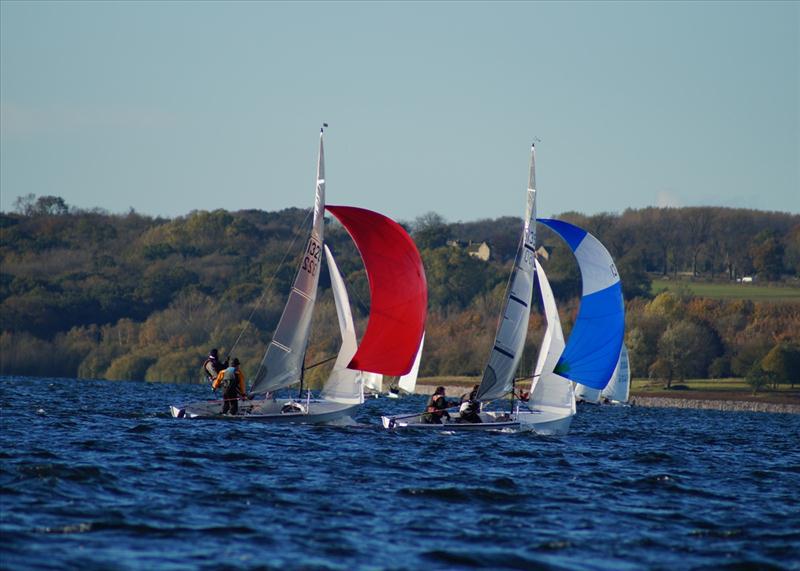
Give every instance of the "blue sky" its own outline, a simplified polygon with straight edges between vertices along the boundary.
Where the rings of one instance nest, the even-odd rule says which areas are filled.
[[[276,209],[312,205],[317,132],[323,120],[331,124],[326,136],[328,203],[364,206],[406,221],[433,210],[451,221],[523,214],[529,145],[536,136],[540,216],[572,210],[591,213],[657,205],[717,205],[800,212],[800,2],[540,3],[421,3],[3,2],[0,8],[0,209],[10,210],[19,194],[60,195],[71,205],[176,216],[198,209]]]

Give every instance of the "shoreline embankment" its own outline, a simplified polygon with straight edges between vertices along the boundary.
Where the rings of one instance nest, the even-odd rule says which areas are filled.
[[[800,404],[780,402],[767,402],[756,400],[752,400],[742,395],[731,397],[729,393],[717,397],[712,393],[704,391],[701,395],[697,394],[690,396],[671,397],[647,395],[631,395],[629,402],[633,406],[657,408],[673,408],[715,410],[734,412],[759,412],[785,414],[800,414]],[[445,384],[448,398],[456,398],[471,391],[472,385],[463,386]],[[427,395],[432,395],[437,385],[418,385],[415,390],[416,394]]]
[[[800,405],[794,404],[764,402],[748,400],[726,400],[687,398],[679,398],[640,396],[632,395],[629,402],[632,406],[666,408],[685,408],[726,411],[733,412],[758,412],[792,414],[800,414]]]

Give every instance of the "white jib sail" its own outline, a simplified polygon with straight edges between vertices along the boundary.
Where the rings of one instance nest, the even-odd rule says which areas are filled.
[[[400,389],[409,393],[414,393],[420,365],[425,336],[423,332],[413,366],[409,372],[399,378],[398,385]]]
[[[611,379],[606,387],[602,392],[600,396],[601,399],[609,399],[610,401],[624,403],[628,401],[630,388],[630,371],[628,351],[623,343],[618,362]]]
[[[320,134],[314,211],[312,230],[308,240],[287,302],[277,327],[263,359],[256,379],[251,390],[255,393],[262,393],[275,390],[299,382],[303,365],[317,291],[322,254],[324,223],[325,192],[324,155],[322,132]]]
[[[510,281],[510,285],[493,346],[476,398],[483,402],[501,398],[512,390],[514,378],[524,346],[530,314],[530,304],[532,299],[536,226],[535,149],[532,145],[525,218],[521,239]]]
[[[549,282],[543,269],[537,259],[535,263],[547,326],[535,369],[533,386],[529,401],[529,407],[533,409],[539,406],[557,407],[574,410],[574,401],[573,382],[552,372],[565,346],[565,342],[555,300]]]
[[[342,343],[331,373],[322,390],[322,397],[329,401],[345,404],[359,404],[363,402],[363,395],[359,373],[346,367],[355,354],[357,349],[356,335],[349,300],[344,282],[333,257],[326,244],[324,249],[331,279],[331,283],[342,339]]]

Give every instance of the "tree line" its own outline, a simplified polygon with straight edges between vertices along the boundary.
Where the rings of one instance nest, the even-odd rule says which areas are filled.
[[[253,375],[282,311],[310,225],[309,210],[196,211],[173,219],[72,208],[59,197],[27,195],[16,202],[16,211],[0,214],[0,373],[157,381],[198,382],[200,364],[211,346],[234,352]],[[634,376],[665,380],[747,375],[764,383],[795,382],[797,342],[800,337],[800,303],[721,301],[696,298],[680,287],[653,297],[650,290],[651,277],[686,275],[701,279],[732,280],[748,274],[782,287],[796,287],[800,264],[800,216],[787,213],[705,207],[701,208],[652,208],[589,216],[571,212],[558,216],[591,231],[608,247],[620,270],[627,310],[626,341],[630,349]],[[431,212],[405,224],[422,252],[429,288],[429,312],[421,375],[479,375],[485,364],[518,241],[522,220],[512,217],[452,223]],[[537,242],[548,253],[544,265],[558,300],[566,335],[577,315],[581,276],[569,250],[551,231],[540,225]],[[347,233],[337,222],[328,220],[325,235],[347,283],[359,332],[365,329],[369,307],[369,287],[361,260]],[[339,335],[327,270],[323,271],[306,363],[318,362],[337,352]],[[538,311],[532,313],[524,368],[532,368],[545,323]],[[488,263],[470,256],[460,244],[483,241],[492,247]],[[324,366],[309,371],[309,381],[316,384],[328,373]]]

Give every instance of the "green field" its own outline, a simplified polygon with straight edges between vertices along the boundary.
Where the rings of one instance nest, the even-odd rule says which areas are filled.
[[[716,299],[744,299],[756,301],[800,301],[800,287],[760,285],[751,284],[694,282],[686,280],[667,280],[656,279],[652,281],[651,291],[655,295],[667,289],[675,289],[679,287],[687,287],[695,296]]]

